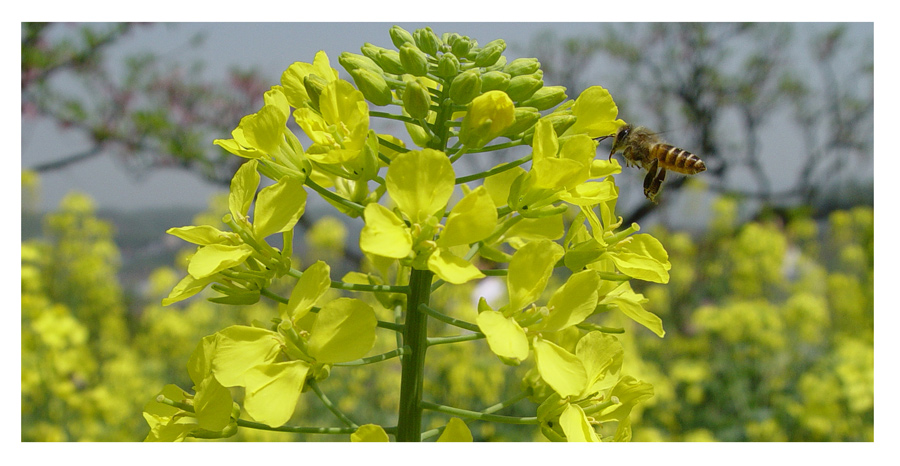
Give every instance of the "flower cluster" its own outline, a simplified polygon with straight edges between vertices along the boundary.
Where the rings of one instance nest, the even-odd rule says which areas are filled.
[[[154,439],[228,436],[238,427],[282,426],[292,418],[299,396],[309,384],[328,376],[334,363],[373,363],[403,354],[402,364],[422,365],[428,337],[413,330],[427,315],[474,333],[459,340],[484,338],[502,362],[518,366],[534,354],[534,366],[523,381],[528,397],[539,404],[536,419],[517,422],[539,424],[550,440],[600,440],[592,426],[610,420],[618,421],[617,441],[630,439],[630,409],[653,394],[651,386],[622,373],[623,351],[611,329],[590,321],[609,311],[618,311],[663,337],[662,321],[643,307],[646,299],[630,287],[630,279],[667,283],[670,264],[664,247],[654,238],[616,216],[618,162],[596,159],[597,138],[610,135],[624,124],[608,91],[598,86],[588,88],[572,101],[561,86],[544,86],[540,63],[534,59],[506,60],[502,39],[480,46],[475,40],[456,34],[436,35],[429,27],[410,33],[396,26],[389,31],[396,51],[365,43],[360,54],[342,53],[337,60],[354,82],[342,80],[323,51],[310,63],[293,63],[265,96],[263,108],[241,120],[231,139],[214,141],[224,149],[247,160],[232,178],[226,233],[208,225],[173,228],[168,233],[198,245],[185,277],[163,303],[170,304],[194,295],[208,285],[223,295],[211,300],[224,304],[250,304],[265,296],[282,304],[271,325],[231,326],[204,339],[188,363],[195,394],[169,387],[159,395],[167,406],[146,413]],[[377,268],[332,281],[328,264],[318,261],[301,272],[291,266],[293,230],[304,211],[309,188],[347,216],[363,220],[358,246]],[[461,285],[489,275],[506,275],[507,301],[492,306],[482,298],[476,323],[462,322],[427,306],[429,292],[442,284]],[[479,173],[461,174],[454,164],[464,156],[520,146],[528,147],[526,156]],[[328,288],[375,293],[382,305],[400,304],[406,318],[380,323],[372,306],[357,298],[342,298],[316,306]],[[398,427],[358,426],[341,414],[356,440],[418,437],[418,425],[401,412]],[[403,333],[395,352],[366,358],[376,339],[376,327]],[[461,411],[423,401],[414,381],[404,380],[400,405],[450,412]],[[371,117],[402,121],[408,133],[402,137],[377,133],[369,127]],[[465,424],[456,419],[447,425],[443,440],[472,439]],[[270,291],[273,280],[286,276],[297,280],[289,299]],[[554,274],[568,276],[546,301],[541,299]],[[312,143],[305,149],[287,124],[291,117]],[[243,412],[234,404],[227,387],[244,387]],[[281,234],[281,249],[268,243],[275,234]],[[261,174],[275,182],[259,190]],[[395,108],[395,112],[372,110],[370,106]],[[404,138],[419,147],[407,149]]]

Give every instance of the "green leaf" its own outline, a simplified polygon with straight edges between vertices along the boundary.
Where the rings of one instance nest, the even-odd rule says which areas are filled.
[[[254,210],[254,234],[259,238],[264,238],[272,234],[291,230],[305,210],[307,194],[303,188],[303,183],[298,179],[286,176],[276,183],[261,190],[258,196],[256,206]]]
[[[559,331],[580,323],[586,318],[592,314],[596,307],[599,299],[598,288],[600,284],[600,280],[596,272],[592,270],[585,270],[570,276],[566,283],[555,291],[547,305],[550,310],[549,314],[537,328],[542,331],[552,332]]]
[[[273,362],[280,351],[282,341],[277,333],[264,329],[252,327],[235,325],[222,330],[216,333],[216,346],[215,353],[212,359],[212,371],[217,380],[225,387],[240,386],[245,386],[245,373],[252,368],[261,364],[267,364]]]
[[[457,256],[448,250],[443,248],[434,251],[428,258],[428,269],[435,273],[440,279],[453,284],[462,284],[472,280],[483,278],[485,275],[475,266],[471,263]]]
[[[303,273],[293,289],[287,305],[285,306],[284,311],[291,322],[295,323],[308,313],[318,300],[330,288],[331,282],[329,265],[322,261],[317,261],[306,269]]]
[[[205,278],[224,270],[233,267],[242,263],[252,254],[253,250],[251,246],[244,244],[235,246],[222,244],[210,244],[199,248],[198,250],[190,259],[188,267],[188,273],[193,277],[197,279]]]
[[[437,440],[437,442],[473,442],[473,437],[470,430],[463,420],[454,417],[449,420],[445,429],[441,435]]]
[[[318,362],[327,364],[332,363],[349,361],[361,358],[373,348],[376,336],[375,332],[377,321],[373,307],[359,300],[348,298],[340,298],[326,304],[318,313],[315,322],[312,327],[308,344],[308,353]]]
[[[671,267],[667,253],[659,241],[647,234],[635,234],[617,244],[615,248],[609,252],[609,256],[614,262],[616,266],[622,273],[638,279],[659,283],[667,283],[669,279],[668,271]]]
[[[228,200],[229,206],[229,210],[233,218],[242,220],[246,218],[259,185],[260,179],[257,169],[258,164],[256,160],[252,160],[243,164],[236,172],[231,182]]]
[[[438,247],[447,248],[458,245],[475,243],[487,237],[493,232],[497,222],[497,213],[495,205],[486,189],[480,186],[463,197],[453,208],[447,218],[446,225],[437,241]]]
[[[560,424],[568,442],[600,442],[600,438],[589,422],[584,412],[580,406],[568,404],[559,419]]]
[[[398,259],[407,257],[412,250],[413,240],[410,232],[403,221],[387,208],[377,203],[369,203],[364,210],[365,225],[360,232],[360,249],[364,252],[380,256]]]
[[[351,436],[351,442],[389,442],[389,438],[387,434],[381,426],[373,424],[366,424],[359,427]]]
[[[420,151],[411,151],[398,155],[389,166],[385,179],[388,193],[403,213],[407,215],[413,223],[425,224],[427,219],[437,213],[443,211],[453,192],[455,180],[455,175],[448,157],[442,152],[431,149],[424,149]]]
[[[544,239],[530,242],[518,250],[513,256],[508,268],[507,286],[510,299],[509,309],[513,312],[517,311],[538,299],[543,291],[552,273],[556,263],[564,254],[563,248],[552,241]]]
[[[258,365],[248,370],[245,377],[246,385],[244,404],[244,409],[254,420],[273,427],[277,427],[283,425],[293,416],[296,405],[303,388],[310,367],[308,363],[299,360],[279,363]]]
[[[536,339],[533,345],[535,354],[536,366],[542,378],[563,398],[581,394],[586,387],[587,377],[584,366],[578,358],[556,344],[540,339]]]
[[[500,357],[515,361],[521,361],[527,359],[529,352],[528,340],[524,331],[514,319],[505,317],[498,311],[485,311],[478,314],[476,322],[481,331],[485,336],[491,351]]]

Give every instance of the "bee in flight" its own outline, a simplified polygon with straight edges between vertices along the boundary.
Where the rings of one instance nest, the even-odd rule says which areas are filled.
[[[638,166],[648,171],[643,183],[645,196],[654,203],[658,203],[656,198],[665,179],[667,170],[687,175],[697,174],[706,170],[705,164],[699,157],[694,154],[666,143],[660,139],[658,135],[645,127],[626,124],[618,129],[614,137],[610,158],[617,152],[622,152],[627,166]]]

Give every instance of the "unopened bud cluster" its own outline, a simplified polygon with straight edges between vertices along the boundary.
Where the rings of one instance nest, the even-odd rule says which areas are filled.
[[[454,33],[446,33],[440,36],[427,27],[410,32],[398,26],[390,28],[390,38],[396,50],[386,48],[367,43],[361,49],[361,54],[343,52],[338,61],[350,75],[358,88],[369,102],[377,106],[398,105],[402,107],[405,115],[424,122],[434,122],[435,114],[448,121],[456,111],[472,111],[473,101],[480,96],[493,91],[503,92],[514,107],[514,115],[500,132],[494,116],[489,130],[469,130],[469,142],[480,144],[500,136],[516,139],[529,136],[543,111],[550,110],[567,99],[565,88],[561,86],[544,86],[539,60],[532,58],[521,58],[510,61],[503,54],[506,48],[505,41],[498,39],[481,46],[474,39]],[[568,114],[569,118],[557,118],[553,124],[559,130],[563,130],[575,119]],[[413,139],[421,140],[424,135],[416,134]]]

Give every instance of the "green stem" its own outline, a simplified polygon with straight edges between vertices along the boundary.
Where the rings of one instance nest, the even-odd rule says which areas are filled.
[[[437,311],[424,304],[420,304],[419,310],[438,320],[457,327],[475,332],[480,332],[480,329],[477,325],[453,318]]]
[[[423,408],[442,413],[472,419],[500,423],[526,425],[535,425],[539,424],[537,417],[516,417],[490,414],[442,405],[422,400],[419,404]]]
[[[625,333],[624,328],[618,328],[602,326],[587,322],[583,322],[575,326],[587,331],[599,331],[603,333],[614,334],[621,334]]]
[[[490,146],[486,146],[478,149],[473,149],[467,152],[474,153],[487,152],[514,147],[526,144],[523,140],[516,140],[518,141],[513,141],[494,145]]]
[[[306,382],[313,390],[325,406],[330,411],[340,420],[349,427],[356,429],[360,426],[354,422],[338,409],[328,397],[322,392],[315,379],[311,379]]]
[[[410,276],[410,292],[407,302],[407,312],[404,335],[404,345],[409,346],[410,352],[404,355],[402,362],[400,396],[398,422],[396,438],[398,442],[416,442],[421,440],[421,428],[422,408],[420,404],[422,398],[423,388],[425,355],[427,347],[427,314],[419,310],[421,305],[429,303],[431,282],[433,278],[433,272],[426,270],[412,269]]]
[[[393,313],[395,325],[397,325],[401,329],[403,328],[402,319],[403,308],[401,303],[395,303]],[[397,348],[405,348],[403,355],[409,350],[403,346],[403,334],[402,330],[395,333],[395,335]],[[401,362],[403,357],[401,353]]]
[[[406,148],[405,148],[394,143],[386,139],[378,137],[379,144],[398,152],[402,153],[410,151]]]
[[[352,291],[375,292],[379,292],[400,293],[405,294],[409,293],[409,286],[374,285],[348,283],[340,281],[332,280],[330,286],[332,288]],[[292,267],[287,273],[289,275],[299,279],[304,273]]]
[[[479,332],[465,335],[461,335],[445,337],[431,337],[427,339],[427,343],[429,347],[439,345],[456,343],[460,342],[471,341],[480,339],[485,338],[485,335]]]
[[[527,398],[528,394],[523,391],[513,397],[491,406],[481,411],[483,414],[490,414],[499,411],[520,401]],[[442,426],[437,428],[427,431],[422,434],[422,440],[426,440],[442,433],[446,426]],[[475,420],[473,419],[467,419],[463,422],[469,423]]]
[[[391,322],[382,321],[378,320],[376,326],[397,332],[403,332],[404,325]],[[271,292],[266,289],[261,289],[261,295],[283,304],[289,303],[288,299]],[[312,307],[309,312],[318,313],[321,309],[317,307]]]
[[[269,298],[275,301],[284,304],[288,304],[289,300],[274,293],[265,288],[260,290],[260,294]]]
[[[331,281],[331,288],[354,291],[383,292],[401,293],[405,294],[409,292],[409,286],[403,286],[377,285],[355,284],[338,281]]]
[[[532,159],[532,153],[526,156],[517,160],[500,165],[485,171],[461,177],[455,179],[455,184],[460,184],[488,177],[508,170],[528,162]],[[474,150],[469,152],[475,152]]]
[[[313,427],[291,426],[287,426],[271,427],[264,424],[246,420],[240,419],[237,422],[238,426],[260,430],[308,434],[352,434],[356,432],[357,428],[343,427]]]
[[[242,419],[237,419],[237,426],[261,430],[309,434],[353,434],[357,430],[356,428],[322,427],[286,426],[273,427],[260,423]],[[194,410],[193,406],[171,400],[160,394],[157,398],[157,402],[178,408],[193,414]],[[389,427],[384,430],[389,433],[393,433],[397,428]]]
[[[469,152],[468,147],[463,147],[462,149],[457,152],[449,159],[451,163],[455,162],[456,161],[464,155]]]
[[[395,350],[377,355],[346,362],[340,362],[332,364],[335,366],[354,366],[365,365],[379,362],[403,355],[409,352],[408,347],[403,347]]]
[[[338,204],[362,214],[364,210],[364,206],[348,200],[335,193],[328,190],[314,182],[308,177],[304,183],[322,196]]]
[[[404,122],[418,125],[419,124],[418,120],[408,116],[388,113],[386,112],[375,111],[369,110],[369,116],[400,121]]]

